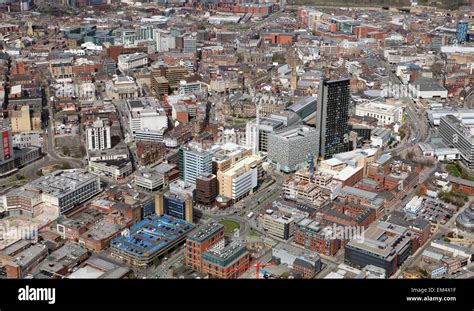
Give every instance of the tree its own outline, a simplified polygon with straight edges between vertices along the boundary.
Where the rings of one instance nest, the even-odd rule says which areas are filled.
[[[439,192],[438,197],[443,201],[447,203],[450,203],[458,207],[462,207],[468,199],[468,195],[462,192],[453,190],[449,192]]]
[[[70,164],[66,162],[67,163],[63,163],[61,167],[63,170],[66,170],[71,168]]]
[[[423,196],[427,194],[427,190],[428,190],[427,186],[424,184],[422,184],[419,189],[418,192],[418,194]]]
[[[429,274],[428,273],[426,270],[420,268],[418,271],[422,276],[426,278],[426,276],[427,278]]]
[[[442,74],[443,72],[444,67],[443,63],[438,62],[434,62],[431,67],[431,72],[432,70],[433,75],[438,76]]]
[[[62,146],[61,149],[62,154],[66,156],[69,156],[70,154],[70,152],[69,147],[65,146]]]
[[[272,58],[272,62],[284,63],[286,60],[285,56],[283,55],[285,54],[276,53],[274,54],[273,54]]]
[[[85,156],[87,152],[85,146],[81,145],[79,150],[80,152],[81,153],[77,156],[80,158],[81,158]]]

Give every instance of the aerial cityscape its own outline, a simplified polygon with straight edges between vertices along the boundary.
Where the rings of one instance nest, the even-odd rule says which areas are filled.
[[[0,0],[0,133],[0,279],[474,279],[474,33],[474,1],[384,0],[142,0]]]

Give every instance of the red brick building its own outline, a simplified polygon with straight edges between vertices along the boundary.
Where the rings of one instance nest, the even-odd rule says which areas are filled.
[[[341,247],[341,240],[332,238],[326,236],[324,231],[317,222],[309,219],[304,219],[296,225],[295,238],[296,243],[303,246],[308,249],[329,256],[334,256]]]
[[[237,241],[236,240],[222,249],[212,249],[205,252],[203,254],[202,260],[203,272],[209,274],[212,278],[232,279],[237,278],[247,270],[250,264],[250,254],[244,245]]]
[[[469,195],[469,196],[473,196],[474,194],[474,182],[465,179],[457,178],[449,175],[448,179],[451,183],[453,190],[465,193]]]
[[[199,176],[196,180],[196,201],[201,204],[210,205],[214,203],[214,201],[218,194],[217,179],[216,175],[212,174],[204,175]]]
[[[372,208],[345,201],[340,200],[336,201],[331,209],[323,215],[323,220],[343,226],[351,226],[368,227],[376,218],[376,211]]]
[[[294,41],[294,37],[295,37],[293,33],[265,33],[263,36],[264,41],[271,44],[279,44],[283,45],[292,44]]]
[[[224,227],[222,224],[214,222],[210,222],[203,227],[196,231],[192,234],[186,239],[185,248],[185,266],[195,271],[202,272],[203,270],[202,254],[208,249],[214,246],[224,246]]]
[[[156,163],[160,161],[165,157],[167,150],[165,144],[161,143],[152,142],[139,141],[137,144],[137,155],[139,163],[143,166],[147,166]]]

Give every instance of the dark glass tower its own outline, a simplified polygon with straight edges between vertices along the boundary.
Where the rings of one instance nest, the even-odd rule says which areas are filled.
[[[457,43],[461,44],[466,42],[468,37],[468,22],[466,21],[459,21],[457,25],[456,33],[456,37]]]
[[[317,108],[317,115],[316,126],[320,133],[320,150],[319,155],[325,159],[331,158],[334,154],[349,151],[349,129],[348,124],[350,93],[350,79],[332,80],[323,80],[320,84],[318,93]]]

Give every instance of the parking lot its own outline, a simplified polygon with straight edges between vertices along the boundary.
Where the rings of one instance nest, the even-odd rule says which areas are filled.
[[[444,225],[455,213],[456,209],[454,206],[441,202],[432,199],[426,198],[423,203],[423,205],[418,214],[420,216],[427,220]]]

